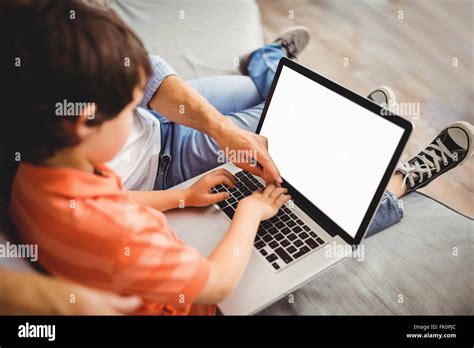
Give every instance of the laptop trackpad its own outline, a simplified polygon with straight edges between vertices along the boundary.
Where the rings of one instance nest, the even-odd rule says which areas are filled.
[[[183,210],[175,210],[166,212],[166,214],[170,228],[187,244],[197,249],[203,256],[208,257],[219,243],[223,237],[230,223],[226,216],[214,206],[204,208],[187,208]]]

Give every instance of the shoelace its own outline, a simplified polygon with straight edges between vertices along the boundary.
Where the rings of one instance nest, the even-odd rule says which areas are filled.
[[[292,41],[282,40],[281,43],[282,47],[284,47],[287,52],[287,54],[288,58],[292,59],[296,59],[296,56],[291,52],[294,52],[296,48],[294,43]]]
[[[439,138],[435,140],[437,144],[430,144],[426,149],[422,151],[422,154],[418,155],[411,165],[409,162],[402,163],[399,168],[405,175],[403,180],[403,184],[405,187],[407,179],[412,187],[415,185],[415,179],[419,176],[419,183],[423,182],[425,172],[428,179],[432,177],[432,171],[436,169],[436,173],[441,170],[440,163],[441,159],[446,167],[448,163],[447,156],[457,162],[457,153],[451,153],[442,142]],[[433,161],[432,162],[425,156],[428,155],[432,157]],[[438,151],[441,155],[440,157],[435,151]]]

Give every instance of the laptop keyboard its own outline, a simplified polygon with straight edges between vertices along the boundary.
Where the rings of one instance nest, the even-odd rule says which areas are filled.
[[[279,209],[275,216],[268,220],[262,221],[259,226],[254,244],[254,248],[260,253],[275,271],[285,268],[309,253],[323,245],[326,242],[312,230],[290,209],[286,205]],[[230,197],[227,199],[218,203],[218,205],[229,218],[232,219],[236,208],[239,201],[245,197],[251,195],[253,191],[258,189],[263,190],[265,187],[259,180],[247,171],[243,170],[235,174],[236,184],[233,189],[225,185],[219,185],[211,190],[213,193],[226,191],[230,193]]]

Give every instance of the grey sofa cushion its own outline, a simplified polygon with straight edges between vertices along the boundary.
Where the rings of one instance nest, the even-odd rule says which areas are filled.
[[[262,315],[301,314],[457,314],[474,314],[473,287],[474,282],[473,263],[473,241],[474,225],[473,221],[422,194],[414,193],[403,199],[406,214],[401,222],[363,241],[365,252],[365,260],[360,262],[353,258],[344,260],[316,278],[294,293],[292,299],[293,303],[289,302],[290,298],[284,298],[261,312]]]
[[[262,45],[263,39],[259,10],[254,0],[233,0],[227,1],[205,0],[181,0],[177,1],[163,0],[115,0],[110,6],[137,32],[151,54],[157,54],[172,64],[179,75],[185,79],[189,79],[213,75],[235,74],[239,71],[235,65],[235,59],[245,53],[249,52]]]

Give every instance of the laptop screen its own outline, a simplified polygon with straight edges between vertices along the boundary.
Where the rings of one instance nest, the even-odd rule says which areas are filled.
[[[283,178],[315,206],[354,239],[405,131],[402,127],[395,124],[288,67],[284,64],[267,108],[264,121],[259,132],[269,139],[269,152],[280,171]]]

